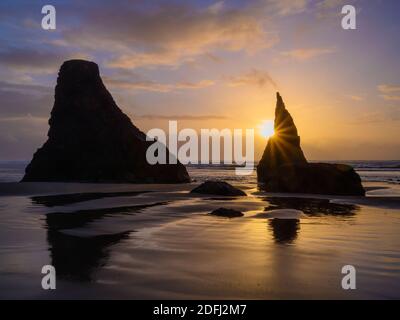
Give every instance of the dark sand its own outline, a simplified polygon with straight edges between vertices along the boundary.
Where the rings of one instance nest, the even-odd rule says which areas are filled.
[[[122,185],[39,183],[1,183],[0,188],[0,297],[5,298],[159,298],[167,299],[184,298],[210,298],[272,299],[289,298],[400,298],[400,201],[397,186],[370,184],[367,198],[306,195],[268,194],[248,185],[238,186],[248,193],[248,197],[226,197],[197,195],[188,193],[196,184],[168,185]],[[347,292],[341,288],[341,267],[347,264],[355,265],[357,272],[357,290]],[[53,291],[41,290],[41,267],[46,264],[55,265],[57,272],[57,289]],[[232,219],[208,215],[220,206],[244,212],[244,216]]]

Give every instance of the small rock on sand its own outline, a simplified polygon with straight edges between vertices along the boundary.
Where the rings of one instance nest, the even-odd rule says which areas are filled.
[[[214,215],[224,217],[233,218],[238,217],[242,217],[244,214],[242,212],[232,209],[223,208],[219,208],[211,212],[210,215]]]
[[[223,181],[218,181],[208,180],[200,185],[193,189],[190,193],[209,194],[215,195],[230,196],[246,196],[246,193],[239,189]]]

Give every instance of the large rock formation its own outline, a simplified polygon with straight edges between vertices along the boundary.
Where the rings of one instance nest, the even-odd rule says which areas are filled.
[[[121,111],[104,85],[100,76],[97,64],[82,60],[71,60],[63,63],[59,71],[55,93],[55,101],[49,122],[50,126],[47,142],[35,153],[31,162],[27,167],[23,181],[125,182],[168,183],[189,182],[190,179],[185,167],[180,163],[174,164],[162,164],[150,165],[146,159],[146,149],[154,142],[146,141],[146,135],[133,125],[129,117]]]
[[[267,191],[276,192],[310,193],[315,194],[352,195],[364,195],[365,191],[361,184],[361,179],[351,166],[340,164],[314,163],[308,163],[300,146],[300,137],[298,136],[297,129],[290,114],[286,109],[281,96],[277,92],[277,103],[275,111],[274,134],[268,141],[267,146],[257,167],[257,176],[258,180]]]

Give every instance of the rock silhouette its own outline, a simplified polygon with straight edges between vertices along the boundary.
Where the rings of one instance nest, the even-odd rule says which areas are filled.
[[[121,111],[104,85],[100,76],[98,67],[96,63],[82,60],[71,60],[63,63],[60,69],[55,90],[55,100],[49,123],[48,139],[42,147],[36,151],[31,162],[27,167],[25,175],[22,181],[104,182],[177,183],[191,181],[185,168],[179,161],[175,164],[162,164],[150,165],[146,159],[146,149],[154,142],[146,140],[146,135],[133,125],[128,116]]]
[[[231,196],[247,196],[247,194],[241,190],[233,186],[228,183],[223,181],[213,180],[207,180],[189,192],[191,193],[208,194],[212,195]]]
[[[306,159],[300,145],[300,138],[293,120],[290,114],[287,110],[279,93],[277,93],[277,102],[275,112],[275,123],[274,121],[275,134],[268,141],[267,146],[257,167],[257,178],[259,182],[263,183],[262,187],[268,191],[275,192],[309,193],[314,194],[351,195],[365,195],[365,191],[362,186],[360,177],[351,166],[340,164],[316,163],[309,163]]]
[[[307,161],[300,146],[300,138],[298,135],[297,129],[290,114],[286,109],[282,98],[278,92],[277,95],[277,102],[275,111],[274,134],[269,140],[260,162],[257,168],[258,177],[264,177],[270,172],[285,164],[307,164]]]
[[[222,217],[232,218],[239,217],[241,217],[245,215],[241,212],[237,210],[224,208],[219,208],[215,210],[214,210],[208,214]]]

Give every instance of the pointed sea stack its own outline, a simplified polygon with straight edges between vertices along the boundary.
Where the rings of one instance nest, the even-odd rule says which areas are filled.
[[[35,153],[31,162],[27,167],[23,181],[96,182],[167,183],[180,183],[191,181],[185,168],[181,163],[173,164],[164,164],[149,165],[146,159],[146,149],[154,142],[146,140],[146,135],[133,125],[129,117],[121,111],[104,85],[99,74],[99,69],[96,63],[82,60],[71,60],[63,63],[60,69],[55,90],[55,100],[49,123],[48,141]]]
[[[308,163],[304,155],[300,145],[300,138],[293,120],[290,114],[287,110],[279,93],[277,93],[277,102],[275,112],[275,120],[274,124],[275,134],[268,141],[267,146],[257,167],[257,178],[265,190],[272,192],[306,193],[317,194],[346,195],[365,195],[365,191],[362,186],[360,177],[351,166],[340,164],[314,163]]]
[[[300,146],[300,138],[298,135],[297,129],[291,116],[286,108],[282,98],[278,92],[277,95],[277,100],[275,112],[274,129],[274,134],[268,141],[266,149],[265,149],[261,160],[257,168],[258,179],[262,182],[262,178],[268,175],[268,172],[275,170],[280,166],[286,164],[306,164],[307,161]]]

